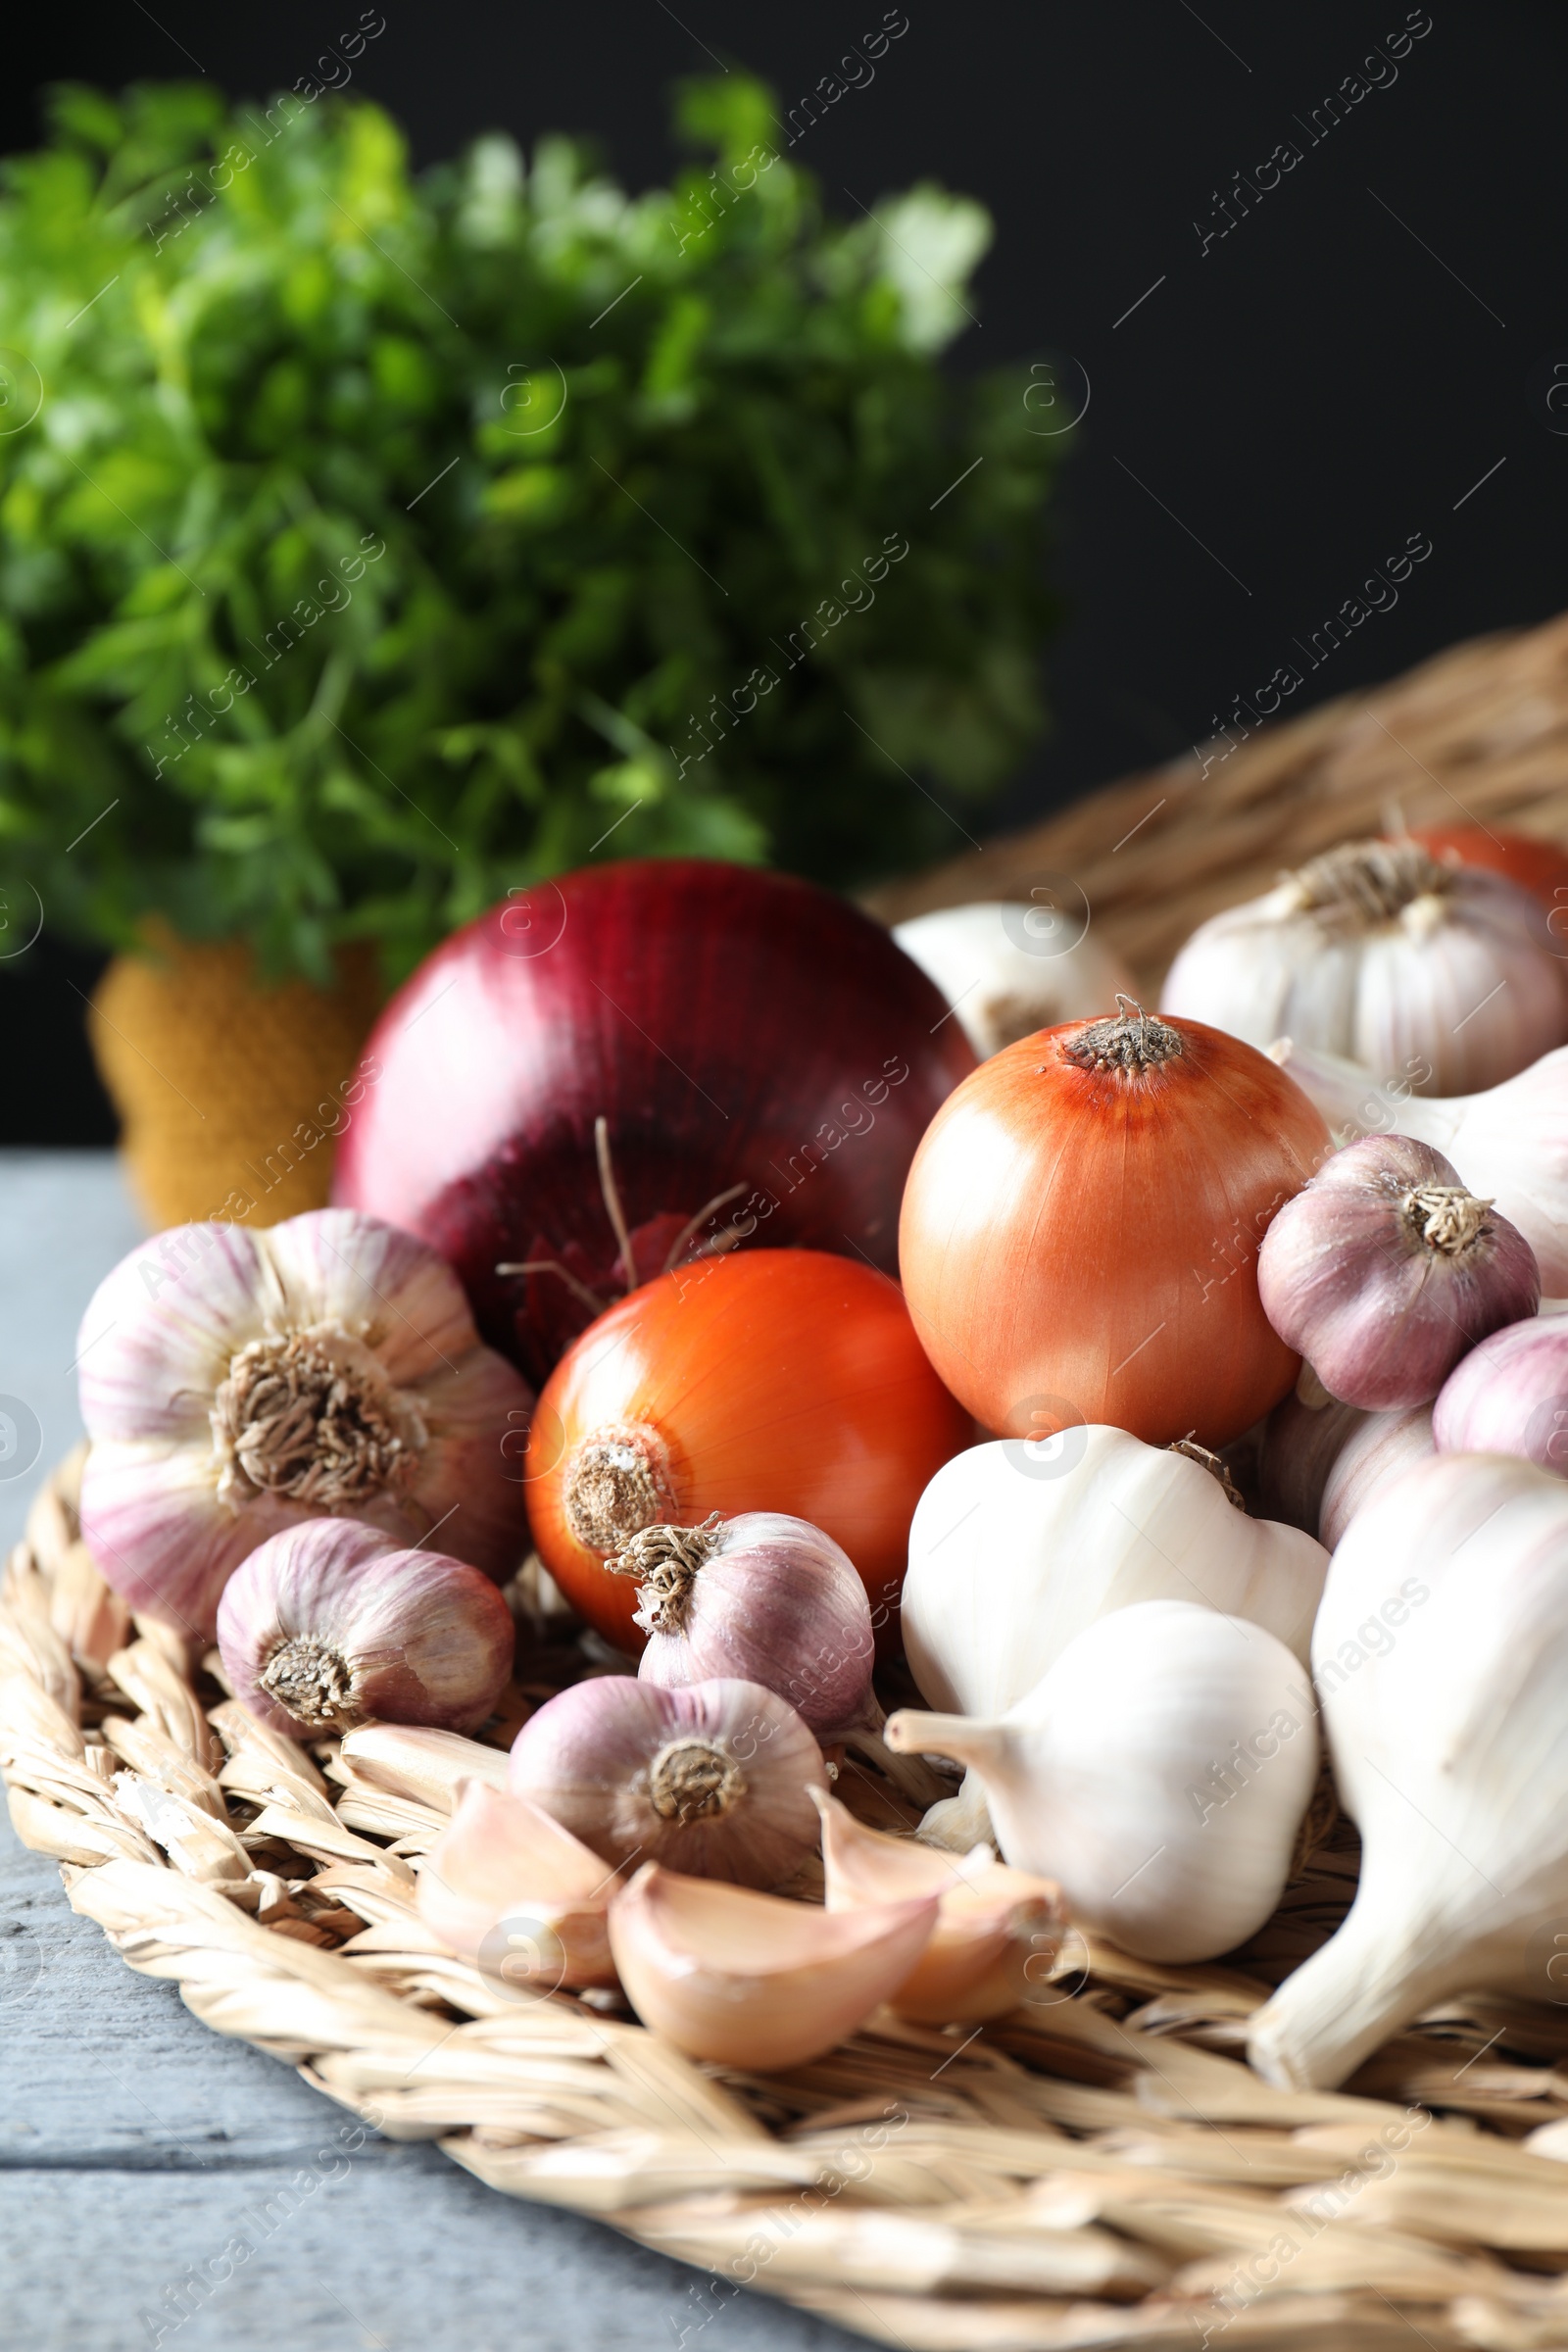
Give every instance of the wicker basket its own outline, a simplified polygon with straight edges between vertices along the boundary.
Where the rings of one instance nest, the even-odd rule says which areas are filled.
[[[1449,2003],[1377,2053],[1343,2093],[1296,2095],[1266,2087],[1241,2060],[1248,2014],[1342,1919],[1356,1882],[1355,1834],[1330,1806],[1273,1922],[1225,1965],[1163,1969],[1074,1936],[1033,2001],[997,2025],[933,2033],[881,2016],[825,2061],[782,2075],[750,2077],[687,2062],[605,1994],[525,1999],[436,1947],[413,1903],[416,1866],[447,1817],[416,1790],[369,1778],[329,1742],[306,1748],[261,1730],[165,1632],[130,1620],[79,1541],[71,1464],[42,1491],[0,1587],[0,1752],[18,1835],[60,1859],[73,1907],[97,1920],[132,1968],[177,1981],[196,2016],[299,2066],[309,2081],[386,2135],[429,2138],[495,2188],[600,2217],[640,2241],[716,2274],[720,2291],[767,2290],[907,2352],[1028,2352],[1047,2347],[1355,2351],[1568,2345],[1568,2009],[1491,1998]],[[1070,874],[1140,977],[1152,983],[1195,921],[1339,839],[1380,827],[1395,804],[1410,822],[1456,815],[1568,836],[1568,619],[1527,634],[1459,649],[1374,697],[1334,705],[1239,747],[1114,787],[1033,832],[876,900],[888,919],[962,899],[1026,895],[1034,879]],[[529,1709],[592,1665],[582,1648],[536,1641],[493,1740],[502,1747]],[[839,1790],[875,1827],[910,1827],[914,1812],[866,1753]]]
[[[328,1741],[307,1748],[261,1729],[166,1632],[130,1622],[76,1535],[74,1461],[42,1490],[0,1590],[0,1747],[15,1827],[24,1842],[60,1858],[72,1906],[98,1922],[133,1969],[176,1981],[197,2017],[298,2066],[309,2081],[386,2135],[429,2139],[496,2189],[599,2216],[641,2242],[914,2352],[1032,2352],[1035,2347],[1522,2347],[1568,2344],[1568,2170],[1520,2143],[1547,2126],[1568,2153],[1568,2009],[1477,1999],[1451,2004],[1380,2051],[1343,2094],[1288,2094],[1263,2085],[1239,2057],[1248,2013],[1342,1918],[1355,1880],[1354,1833],[1338,1819],[1261,1935],[1227,1966],[1161,1968],[1072,1937],[1032,2003],[986,2029],[918,2030],[883,2015],[819,2064],[762,2078],[692,2064],[640,2027],[612,1995],[519,1997],[436,1946],[414,1905],[415,1869],[447,1816],[387,1775],[372,1781]],[[582,1650],[534,1646],[495,1738],[590,1664]],[[886,1828],[914,1819],[867,1757],[839,1784],[861,1817]]]

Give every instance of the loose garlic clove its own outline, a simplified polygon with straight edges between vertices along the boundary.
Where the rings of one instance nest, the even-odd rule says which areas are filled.
[[[432,1849],[419,1874],[416,1899],[422,1920],[452,1950],[503,1984],[536,1990],[615,1984],[607,1929],[608,1905],[621,1883],[619,1875],[530,1801],[473,1778],[463,1783],[450,1827]]]
[[[857,2030],[906,1980],[937,1920],[938,1900],[934,1894],[853,1911],[831,1912],[709,1880],[690,1879],[650,1862],[610,1907],[610,1943],[623,1986],[642,2022],[692,2058],[753,2072],[775,2071],[818,2059]]]
[[[863,1827],[840,1801],[817,1791],[815,1797],[821,1819],[826,1909],[833,1913],[935,1895],[940,1906],[930,1939],[908,1977],[888,2002],[897,2014],[921,2025],[988,2021],[1014,2010],[1048,1976],[1060,1942],[1063,1916],[1059,1889],[1052,1883],[1002,1865],[988,1843],[958,1857],[910,1838],[893,1837]]]

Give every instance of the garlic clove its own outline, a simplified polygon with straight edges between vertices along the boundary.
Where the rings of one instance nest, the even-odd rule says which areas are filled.
[[[610,1910],[610,1941],[623,1987],[642,2021],[690,2057],[760,2073],[805,2064],[825,2054],[858,2028],[907,1978],[935,1924],[939,1900],[934,1894],[845,1912],[831,1912],[712,1881],[690,1879],[650,1862],[614,1899]]]
[[[535,1804],[474,1778],[462,1783],[450,1827],[428,1854],[418,1876],[417,1902],[422,1920],[453,1951],[503,1983],[539,1989],[614,1984],[615,1971],[608,1940],[607,1913],[621,1878]]]
[[[889,2000],[896,2013],[917,2023],[980,2022],[1007,2014],[1047,1978],[1060,1941],[1063,1906],[1056,1885],[1001,1864],[988,1843],[958,1857],[910,1838],[896,1838],[863,1827],[840,1801],[814,1791],[821,1822],[826,1909],[835,1912],[935,1895],[940,1905],[932,1935],[909,1976]]]

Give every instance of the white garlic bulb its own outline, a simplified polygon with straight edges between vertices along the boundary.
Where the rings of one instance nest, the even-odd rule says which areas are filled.
[[[980,1775],[1005,1862],[1058,1883],[1071,1916],[1136,1956],[1175,1964],[1213,1958],[1247,1940],[1273,1913],[1285,1885],[1298,1832],[1316,1783],[1320,1758],[1307,1672],[1283,1644],[1257,1626],[1188,1600],[1155,1600],[1120,1609],[1081,1633],[1033,1690],[998,1722],[905,1711],[890,1719],[885,1736],[895,1749],[949,1754]]]
[[[1455,1454],[1417,1464],[1354,1518],[1335,1554],[1313,1640],[1313,1674],[1339,1793],[1362,1833],[1362,1869],[1353,1907],[1334,1936],[1290,1977],[1252,2022],[1249,2055],[1268,2082],[1295,2087],[1335,2087],[1376,2048],[1438,2000],[1490,1986],[1560,2001],[1561,1957],[1568,1944],[1568,1484],[1511,1455]]]
[[[81,1413],[92,1442],[81,1490],[81,1534],[107,1580],[133,1604],[194,1639],[212,1640],[220,1596],[230,1574],[261,1543],[286,1528],[323,1515],[363,1521],[408,1546],[440,1531],[443,1550],[503,1581],[516,1565],[525,1538],[524,1493],[501,1441],[528,1418],[532,1393],[506,1360],[480,1344],[457,1275],[426,1243],[354,1210],[318,1210],[259,1231],[219,1222],[173,1228],[138,1246],[101,1285],[84,1314],[79,1343]]]
[[[987,1717],[1003,1715],[1037,1685],[1076,1635],[1109,1612],[1154,1598],[1198,1600],[1264,1626],[1304,1660],[1329,1557],[1320,1544],[1298,1529],[1250,1517],[1208,1466],[1181,1451],[1152,1446],[1117,1427],[1072,1426],[1046,1444],[1000,1440],[960,1452],[928,1484],[913,1518],[902,1610],[906,1654],[920,1692],[933,1707]],[[961,1851],[990,1834],[977,1787],[968,1782],[959,1796],[932,1806],[921,1833]]]
[[[1041,1028],[1112,1010],[1119,994],[1136,998],[1137,984],[1122,959],[1091,934],[1088,913],[1054,904],[1063,892],[1045,890],[1037,904],[985,902],[940,909],[896,925],[892,936],[943,993],[977,1054],[983,1059]]]
[[[1160,1010],[1203,1020],[1262,1049],[1281,1036],[1351,1060],[1378,1075],[1411,1069],[1415,1091],[1445,1097],[1493,1086],[1522,1070],[1568,1036],[1568,979],[1545,935],[1541,906],[1520,888],[1491,871],[1442,863],[1414,842],[1367,841],[1335,849],[1282,879],[1272,892],[1204,922],[1178,954],[1164,985]]]

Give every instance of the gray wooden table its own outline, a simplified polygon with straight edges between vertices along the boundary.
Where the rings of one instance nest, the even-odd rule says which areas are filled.
[[[0,1825],[0,2343],[31,2352],[738,2352],[754,2347],[848,2352],[855,2339],[767,2299],[711,2292],[706,2277],[651,2254],[573,2215],[519,2204],[487,2190],[428,2146],[370,2141],[346,2155],[335,2135],[347,2117],[282,2065],[197,2023],[172,1986],[132,1975],[92,1925],[70,1912],[53,1863],[27,1851]],[[37,1473],[75,1442],[74,1332],[94,1285],[139,1235],[109,1154],[0,1152],[0,1544],[16,1540]],[[222,2281],[200,2291],[181,2282],[218,2273]]]

